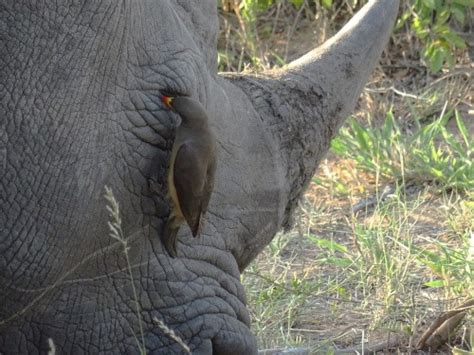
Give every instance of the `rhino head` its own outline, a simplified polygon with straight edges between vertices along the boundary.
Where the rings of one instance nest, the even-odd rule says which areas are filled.
[[[0,5],[1,43],[0,90],[0,295],[0,353],[44,353],[53,346],[61,353],[161,353],[186,352],[186,346],[195,354],[255,354],[257,345],[251,330],[240,274],[281,228],[290,225],[291,214],[335,134],[352,109],[388,38],[398,9],[398,0],[372,0],[332,39],[279,70],[250,74],[217,73],[217,9],[215,1],[164,0],[100,1],[67,0],[63,1],[7,1]],[[164,90],[193,97],[204,105],[217,138],[218,160],[216,183],[200,240],[192,238],[187,228],[181,228],[176,259],[168,257],[159,239],[169,211],[166,177],[177,117],[160,103],[160,94]],[[104,198],[104,186],[110,186],[118,204]]]

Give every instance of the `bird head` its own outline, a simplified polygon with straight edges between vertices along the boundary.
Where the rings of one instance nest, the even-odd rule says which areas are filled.
[[[174,97],[166,95],[162,95],[161,98],[161,100],[165,106],[171,110],[173,109],[172,104],[172,100],[173,102]]]

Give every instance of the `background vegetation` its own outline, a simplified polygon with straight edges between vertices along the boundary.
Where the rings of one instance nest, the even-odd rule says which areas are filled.
[[[399,18],[389,45],[359,101],[358,107],[332,144],[332,148],[301,203],[298,220],[292,232],[279,235],[242,276],[247,290],[253,325],[262,349],[297,347],[312,353],[336,353],[342,349],[363,352],[414,351],[417,342],[441,312],[454,309],[474,298],[474,190],[473,139],[474,127],[472,66],[473,16],[474,0],[402,0]],[[224,71],[261,70],[282,66],[331,36],[367,1],[343,0],[224,0],[219,3],[221,26],[219,45],[219,68]],[[472,351],[474,343],[472,314],[461,312],[460,321],[439,345],[441,353]]]

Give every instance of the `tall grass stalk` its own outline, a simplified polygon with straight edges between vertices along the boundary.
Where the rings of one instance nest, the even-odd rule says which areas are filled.
[[[138,319],[141,342],[136,339],[141,355],[146,355],[146,347],[143,328],[143,324],[138,295],[135,285],[129,255],[129,248],[127,240],[124,235],[122,228],[122,221],[120,215],[119,205],[114,196],[112,189],[105,185],[105,191],[104,197],[108,203],[106,207],[110,217],[108,224],[110,231],[110,237],[121,243],[126,260],[131,285],[136,309],[136,314]]]

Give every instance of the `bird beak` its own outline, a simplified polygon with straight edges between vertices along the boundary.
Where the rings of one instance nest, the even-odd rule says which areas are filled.
[[[167,108],[172,109],[172,108],[171,104],[172,106],[173,97],[163,95],[161,98],[161,99],[163,103]]]

